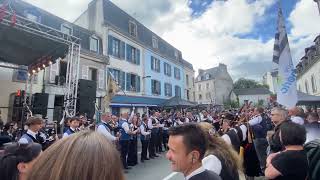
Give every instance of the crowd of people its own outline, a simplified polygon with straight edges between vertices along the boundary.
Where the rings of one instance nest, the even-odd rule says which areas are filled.
[[[7,180],[42,179],[56,180],[63,179],[108,179],[120,180],[124,179],[124,173],[131,171],[131,167],[159,157],[162,153],[166,152],[166,157],[171,163],[172,170],[183,173],[187,180],[221,179],[226,180],[254,179],[254,177],[263,176],[268,179],[287,179],[302,180],[309,179],[313,180],[320,179],[320,128],[319,115],[316,109],[304,112],[302,108],[296,107],[287,110],[280,107],[267,108],[253,107],[248,103],[239,109],[224,110],[219,112],[214,110],[205,110],[201,111],[187,110],[174,111],[174,110],[151,111],[141,115],[133,108],[132,112],[122,112],[119,117],[110,113],[101,114],[101,121],[97,124],[91,124],[82,116],[65,119],[63,134],[59,136],[54,132],[44,129],[43,119],[36,117],[29,117],[26,123],[28,129],[20,137],[16,136],[20,130],[13,124],[3,126],[1,133],[1,142],[6,143],[2,148],[0,163],[0,173]],[[138,155],[138,146],[141,142],[141,156]],[[79,158],[86,163],[77,163]]]

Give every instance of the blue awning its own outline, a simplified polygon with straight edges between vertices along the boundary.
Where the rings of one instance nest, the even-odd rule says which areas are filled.
[[[131,96],[117,95],[113,97],[110,105],[113,107],[128,107],[132,106],[139,107],[143,107],[158,106],[165,102],[167,99],[157,98],[138,96]]]

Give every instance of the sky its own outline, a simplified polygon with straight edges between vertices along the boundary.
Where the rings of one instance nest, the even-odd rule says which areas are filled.
[[[110,0],[131,15],[161,37],[181,51],[184,59],[192,63],[197,74],[198,69],[207,69],[216,66],[220,63],[224,63],[228,66],[228,70],[234,80],[243,77],[257,80],[261,80],[264,73],[272,69],[272,56],[277,17],[278,0]],[[304,54],[304,49],[313,44],[313,41],[320,31],[320,18],[316,4],[311,0],[282,0],[281,5],[285,17],[291,52],[294,64],[297,64]],[[86,9],[88,4],[92,0],[64,0],[61,7],[62,0],[25,0],[28,2],[46,10],[56,15],[72,22]]]

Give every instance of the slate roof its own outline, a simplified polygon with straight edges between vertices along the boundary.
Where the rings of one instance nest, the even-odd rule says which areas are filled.
[[[249,88],[245,89],[234,89],[233,92],[237,95],[264,95],[271,94],[271,92],[266,88]]]
[[[11,3],[11,7],[13,8],[17,15],[24,17],[26,17],[26,13],[29,12],[37,16],[40,16],[40,21],[39,23],[50,27],[60,31],[61,29],[61,25],[63,24],[67,24],[72,27],[73,31],[72,35],[80,39],[81,39],[81,48],[86,49],[84,50],[90,51],[90,37],[96,33],[89,31],[89,30],[76,25],[65,20],[40,8],[21,0],[12,0]],[[99,53],[93,52],[100,55],[103,55],[102,46],[102,41],[100,37],[96,37],[98,38],[100,42],[99,43],[100,47],[99,48]]]
[[[164,40],[159,36],[150,30],[131,16],[114,4],[109,0],[103,0],[103,8],[104,20],[107,25],[109,25],[128,37],[148,48],[153,50],[153,51],[157,52],[163,56],[174,62],[187,65],[187,67],[191,67],[189,63],[185,63],[182,59],[182,55],[181,51],[177,49]],[[129,21],[133,21],[137,26],[137,37],[134,37],[129,34]],[[158,40],[158,48],[154,49],[152,45],[152,38],[154,35]],[[178,59],[176,59],[175,55],[175,51],[178,51]]]

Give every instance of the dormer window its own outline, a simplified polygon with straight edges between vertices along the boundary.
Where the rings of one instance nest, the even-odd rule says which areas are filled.
[[[179,54],[177,50],[175,50],[174,56],[175,54],[175,59],[178,59],[179,58]]]
[[[129,21],[129,34],[132,36],[137,37],[137,26],[135,22],[131,21]]]
[[[154,35],[152,38],[152,45],[154,49],[158,49],[158,40]]]
[[[26,16],[26,18],[34,22],[39,22],[39,17],[33,14],[29,13],[27,13]]]
[[[98,54],[99,50],[99,41],[97,37],[95,36],[91,36],[90,39],[90,51],[97,52]]]
[[[66,24],[62,24],[61,27],[61,32],[63,32],[63,33],[68,35],[72,35],[72,27],[71,26]]]

